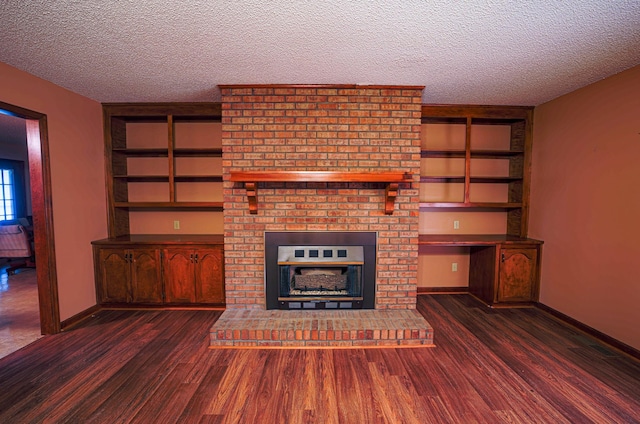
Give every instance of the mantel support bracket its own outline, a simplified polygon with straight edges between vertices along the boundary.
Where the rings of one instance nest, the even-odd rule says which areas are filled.
[[[392,215],[394,211],[394,205],[398,193],[399,183],[387,183],[385,191],[385,215]],[[244,182],[245,186],[249,209],[250,214],[257,214],[258,209],[257,206],[257,183],[253,182]]]
[[[391,182],[387,186],[385,192],[385,215],[392,215],[394,210],[394,205],[398,192],[398,188],[399,184]]]
[[[245,187],[248,200],[250,214],[257,214],[257,183],[253,182],[245,182]]]

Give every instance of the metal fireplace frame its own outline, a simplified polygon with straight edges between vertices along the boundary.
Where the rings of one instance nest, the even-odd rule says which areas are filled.
[[[377,232],[265,232],[265,283],[266,309],[324,309],[328,308],[369,309],[375,309],[376,252]],[[280,298],[280,267],[278,263],[278,246],[363,246],[364,262],[362,266],[362,300],[352,301],[336,299],[313,299],[303,302],[299,300],[290,301]]]

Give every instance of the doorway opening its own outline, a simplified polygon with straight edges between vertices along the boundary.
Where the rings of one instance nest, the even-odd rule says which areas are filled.
[[[52,190],[51,186],[47,118],[44,114],[6,103],[0,101],[0,113],[20,118],[25,119],[32,208],[34,250],[37,261],[36,269],[41,330],[42,334],[54,334],[61,331],[61,325],[59,309],[57,277],[55,255],[55,243],[53,225]]]

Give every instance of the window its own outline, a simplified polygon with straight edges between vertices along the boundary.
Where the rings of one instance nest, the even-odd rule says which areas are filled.
[[[16,218],[15,189],[14,174],[12,169],[0,169],[0,221],[15,220]]]
[[[28,194],[25,184],[25,162],[6,159],[0,159],[0,223],[15,222],[19,219],[25,217],[26,211],[26,197]]]

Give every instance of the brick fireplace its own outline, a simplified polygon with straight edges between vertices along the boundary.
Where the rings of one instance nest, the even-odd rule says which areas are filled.
[[[380,311],[415,311],[417,290],[421,105],[422,86],[301,85],[222,85],[222,133],[223,156],[226,313],[246,311],[265,311],[265,232],[373,232],[377,235],[374,309]],[[343,173],[372,173],[399,172],[411,174],[407,180],[398,184],[389,208],[388,185],[383,182],[311,181],[266,181],[251,185],[231,180],[232,172],[257,171],[278,173],[284,171],[331,171]]]
[[[376,309],[413,309],[416,303],[418,218],[420,161],[421,87],[324,85],[318,86],[258,85],[222,86],[223,163],[224,189],[225,274],[227,308],[265,308],[264,277],[264,231],[373,231],[378,233],[378,254],[376,282]],[[250,214],[244,184],[227,181],[231,170],[366,171],[400,171],[412,174],[414,182],[400,185],[392,215],[386,215],[384,208],[385,186],[379,183],[259,183],[257,190],[257,215]]]

